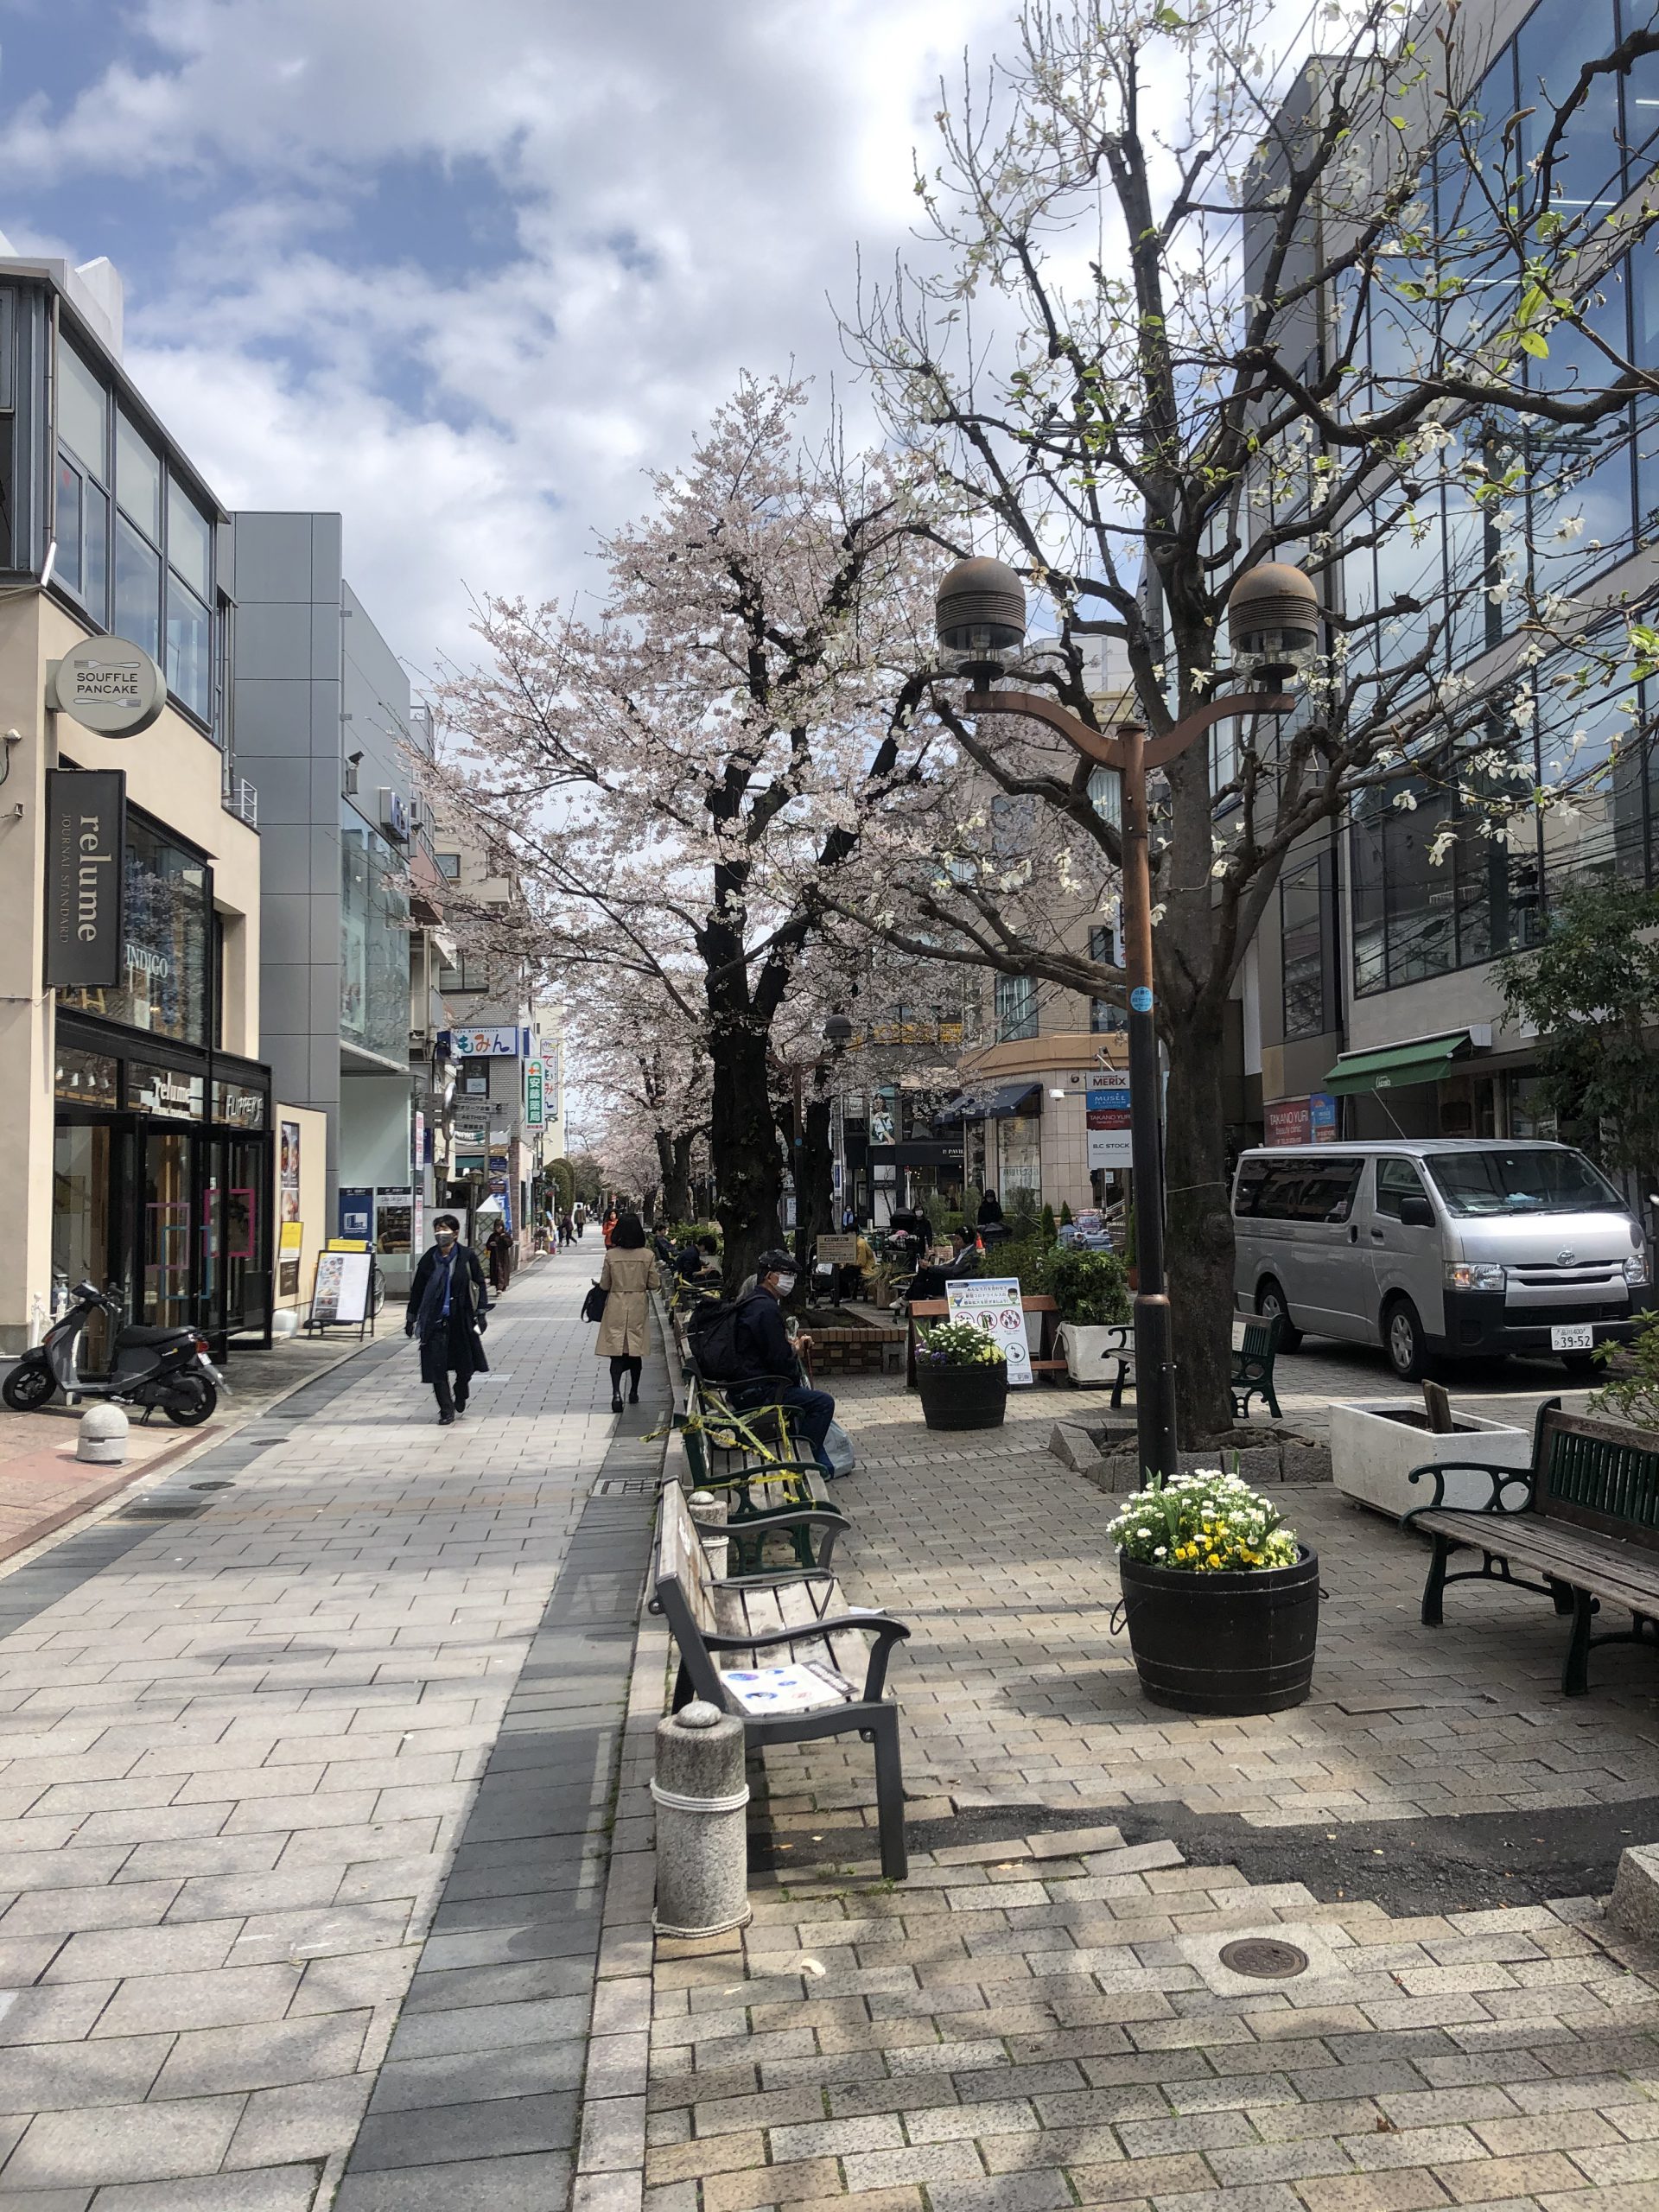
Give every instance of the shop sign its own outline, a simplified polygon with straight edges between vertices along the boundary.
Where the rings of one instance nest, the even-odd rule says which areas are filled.
[[[413,1187],[380,1187],[376,1189],[376,1247],[383,1254],[406,1253],[410,1250],[413,1229]]]
[[[112,988],[124,981],[124,919],[125,861],[125,774],[121,771],[54,770],[47,775],[45,985]]]
[[[539,1060],[530,1060],[526,1066],[526,1122],[531,1128],[541,1128],[543,1123],[543,1063]]]
[[[1265,1142],[1268,1147],[1287,1147],[1307,1144],[1311,1138],[1310,1099],[1305,1097],[1269,1101],[1264,1109]]]
[[[365,1252],[325,1251],[318,1256],[309,1319],[315,1325],[336,1323],[360,1325],[365,1318],[370,1285],[370,1255]]]
[[[991,1335],[1005,1351],[1009,1386],[1030,1384],[1033,1382],[1020,1286],[1018,1278],[977,1278],[945,1284],[950,1320],[969,1322]]]
[[[528,1027],[503,1026],[441,1031],[437,1038],[438,1054],[457,1059],[530,1057],[530,1031]]]
[[[1316,1093],[1309,1096],[1310,1141],[1316,1143],[1335,1143],[1338,1140],[1338,1101],[1332,1094]]]
[[[368,1240],[372,1232],[373,1193],[372,1188],[360,1187],[340,1187],[338,1195],[339,1236],[343,1239]]]
[[[133,1062],[128,1067],[128,1103],[134,1109],[167,1117],[196,1120],[202,1118],[205,1099],[205,1080],[201,1075],[190,1075],[173,1069]]]
[[[1126,1083],[1090,1088],[1084,1093],[1087,1128],[1087,1166],[1090,1170],[1130,1168],[1133,1159],[1131,1102],[1130,1087]]]
[[[216,1080],[213,1085],[213,1118],[216,1122],[252,1130],[261,1129],[265,1124],[264,1099],[263,1092],[231,1082]]]
[[[299,1274],[303,1241],[303,1224],[296,1218],[284,1220],[280,1226],[277,1297],[283,1300],[298,1298]]]
[[[48,663],[46,702],[48,709],[66,714],[82,726],[106,738],[127,738],[139,734],[156,721],[166,703],[166,685],[161,669],[144,648],[124,638],[104,634],[87,639],[59,660]]]

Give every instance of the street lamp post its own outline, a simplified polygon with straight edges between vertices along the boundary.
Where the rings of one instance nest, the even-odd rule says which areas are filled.
[[[1234,715],[1291,713],[1296,701],[1280,687],[1317,642],[1318,597],[1306,575],[1284,563],[1265,563],[1242,575],[1228,597],[1229,629],[1236,659],[1253,667],[1264,689],[1230,693],[1194,711],[1152,740],[1141,724],[1126,720],[1111,737],[1095,730],[1046,695],[988,688],[1025,639],[1025,589],[1015,572],[1000,561],[981,558],[956,563],[938,588],[936,613],[938,639],[973,683],[965,708],[969,715],[1015,715],[1042,722],[1091,760],[1117,772],[1122,779],[1122,859],[1124,954],[1128,995],[1128,1026],[1139,1287],[1134,1301],[1138,1452],[1142,1484],[1151,1476],[1173,1477],[1179,1467],[1172,1326],[1164,1252],[1164,1199],[1146,779],[1218,721]]]

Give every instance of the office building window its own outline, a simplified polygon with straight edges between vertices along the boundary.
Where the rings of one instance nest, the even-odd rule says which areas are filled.
[[[1009,1041],[1035,1038],[1038,1034],[1038,1005],[1035,982],[1031,976],[997,976],[995,983],[995,1011],[998,1041]]]
[[[454,851],[435,851],[434,855],[436,866],[441,874],[451,880],[457,880],[461,873],[461,855]]]
[[[110,514],[109,404],[107,393],[91,370],[66,343],[58,351],[57,558],[54,575],[82,604],[100,628],[107,622]]]
[[[1328,1033],[1338,1027],[1338,930],[1333,855],[1327,849],[1287,874],[1281,885],[1284,1036],[1287,1042]]]
[[[191,1045],[206,1044],[211,946],[208,870],[200,855],[172,842],[166,833],[131,810],[127,820],[123,982],[112,988],[67,987],[58,992],[60,1005]]]

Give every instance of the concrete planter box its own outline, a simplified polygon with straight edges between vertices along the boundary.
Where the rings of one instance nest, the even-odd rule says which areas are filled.
[[[1427,1480],[1413,1484],[1408,1478],[1412,1467],[1471,1459],[1522,1469],[1531,1465],[1532,1433],[1463,1410],[1453,1412],[1453,1432],[1444,1435],[1429,1431],[1422,1408],[1403,1400],[1362,1404],[1332,1403],[1330,1413],[1330,1443],[1332,1480],[1337,1490],[1395,1518],[1432,1500],[1433,1485]],[[1448,1478],[1444,1503],[1452,1508],[1487,1503],[1491,1488],[1484,1477],[1466,1473]]]
[[[1060,1349],[1066,1361],[1069,1377],[1075,1383],[1110,1386],[1116,1382],[1122,1349],[1127,1343],[1124,1326],[1062,1324],[1058,1332]]]

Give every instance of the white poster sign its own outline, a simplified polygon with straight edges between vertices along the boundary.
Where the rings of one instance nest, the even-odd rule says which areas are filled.
[[[361,1324],[365,1318],[370,1288],[370,1255],[365,1252],[346,1253],[326,1251],[318,1256],[315,1288],[310,1317],[313,1324]]]
[[[1087,1166],[1090,1171],[1100,1168],[1129,1168],[1133,1165],[1132,1122],[1129,1085],[1126,1082],[1089,1088],[1085,1099],[1087,1127]]]
[[[1033,1376],[1020,1287],[1016,1278],[978,1278],[946,1281],[950,1320],[969,1322],[993,1335],[1006,1354],[1009,1386],[1032,1384]]]

